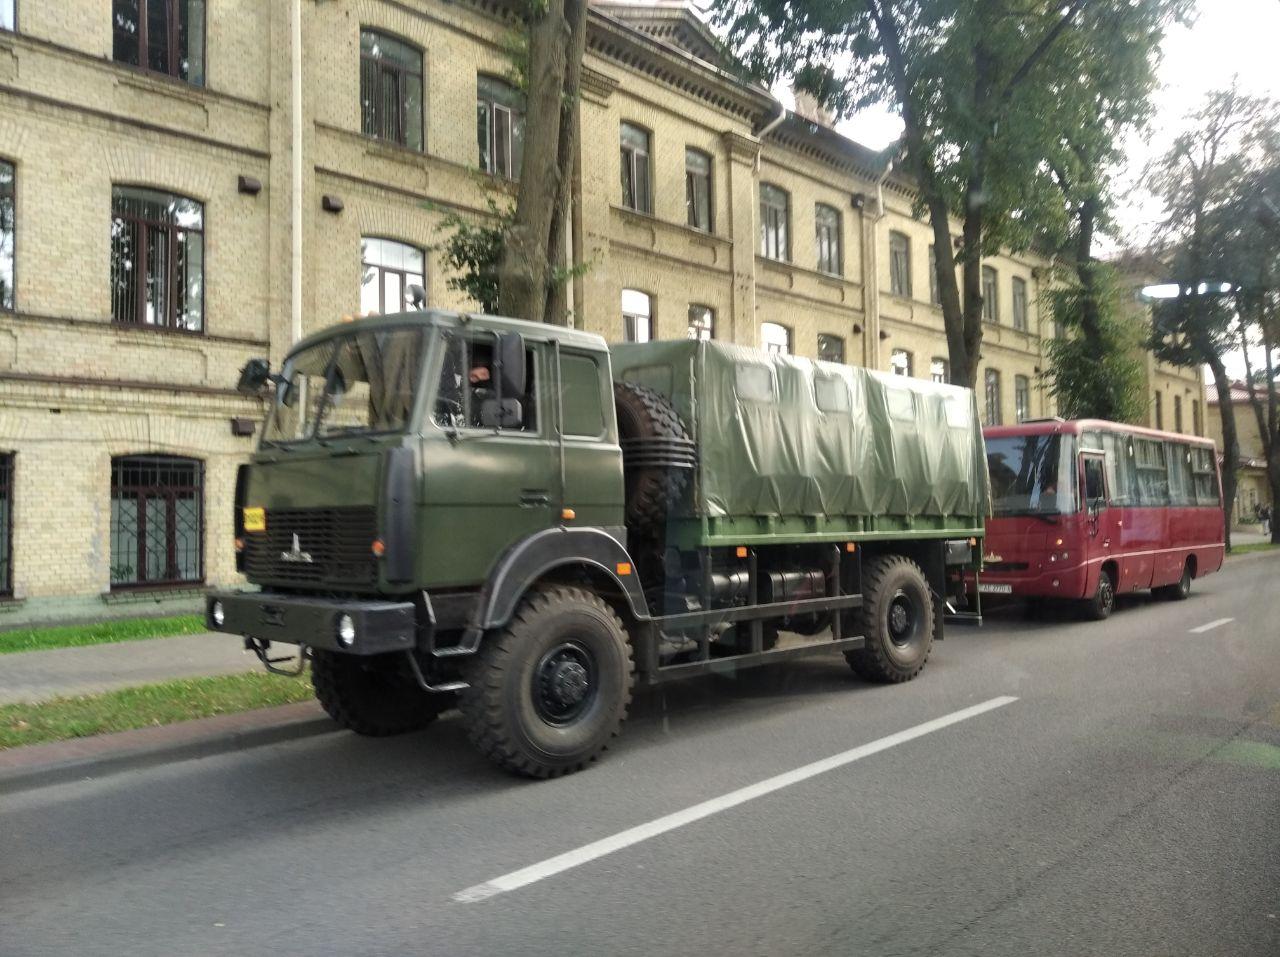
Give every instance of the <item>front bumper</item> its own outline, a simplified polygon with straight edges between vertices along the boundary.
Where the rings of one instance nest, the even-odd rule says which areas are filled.
[[[356,655],[372,655],[415,648],[416,643],[415,609],[413,603],[370,600],[348,600],[277,595],[267,592],[213,592],[206,597],[205,624],[211,631]],[[338,640],[338,622],[343,615],[350,616],[355,628],[355,638],[349,646]],[[214,614],[215,604],[220,605],[222,624],[217,624]]]

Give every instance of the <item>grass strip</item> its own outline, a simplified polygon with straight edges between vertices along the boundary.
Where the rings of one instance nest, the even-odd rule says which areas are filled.
[[[161,725],[308,700],[313,694],[307,677],[293,678],[264,673],[243,674],[175,680],[85,696],[57,698],[42,702],[0,705],[0,750],[28,745]]]
[[[1252,543],[1240,545],[1233,545],[1230,555],[1234,556],[1237,555],[1269,551],[1280,548],[1280,546],[1269,542],[1263,542],[1261,543]]]
[[[85,625],[13,630],[0,633],[0,654],[44,650],[147,639],[199,633],[206,629],[201,615],[185,615],[172,617],[114,620]]]

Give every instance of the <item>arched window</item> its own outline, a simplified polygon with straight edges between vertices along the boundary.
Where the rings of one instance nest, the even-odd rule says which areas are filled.
[[[760,339],[763,350],[769,353],[783,355],[789,355],[792,351],[792,330],[788,327],[774,322],[762,322],[760,328]]]
[[[112,189],[111,256],[112,317],[119,323],[171,328],[189,332],[203,331],[204,282],[204,240],[203,205],[194,200],[148,188],[118,186]]]
[[[649,132],[634,124],[622,122],[620,128],[621,197],[623,206],[642,213],[653,213],[651,153],[651,140]]]
[[[110,582],[112,587],[197,582],[203,580],[203,464],[199,460],[164,456],[139,455],[113,458],[111,479]]]
[[[12,165],[0,159],[0,311],[15,309],[15,240],[16,236],[15,221],[15,173]]]
[[[781,188],[769,183],[762,183],[760,187],[761,255],[767,258],[780,261],[790,260],[789,194]]]
[[[484,172],[510,179],[518,178],[520,171],[523,153],[525,106],[523,94],[509,83],[496,77],[480,74],[477,79],[477,113],[478,165]]]
[[[413,307],[409,286],[416,285],[425,288],[425,254],[423,250],[408,244],[386,239],[367,237],[361,241],[362,261],[361,313],[381,315],[403,312]]]
[[[623,338],[625,342],[649,342],[652,338],[652,298],[646,293],[631,289],[623,289],[621,296],[621,302],[623,321]]]
[[[715,311],[711,307],[698,304],[690,304],[688,314],[688,338],[695,340],[709,340],[714,339]]]
[[[118,62],[180,79],[197,86],[204,85],[205,29],[205,0],[112,0],[113,59]],[[4,27],[4,8],[13,6],[0,0],[0,27]],[[14,25],[10,16],[9,29]]]
[[[404,41],[372,30],[361,29],[360,90],[363,134],[418,150],[423,150],[423,113],[424,93],[422,52]]]

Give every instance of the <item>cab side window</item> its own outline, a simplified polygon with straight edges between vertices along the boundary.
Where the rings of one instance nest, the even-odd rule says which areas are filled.
[[[561,366],[564,432],[567,436],[597,438],[602,437],[606,429],[602,394],[600,366],[595,358],[584,354],[566,352],[561,355]]]
[[[1084,460],[1085,482],[1085,503],[1086,507],[1096,502],[1105,501],[1104,461],[1101,457],[1089,457]]]
[[[526,392],[520,396],[501,395],[502,403],[515,399],[521,403],[521,416],[518,424],[502,422],[499,413],[499,385],[494,360],[496,343],[492,335],[482,334],[469,336],[451,332],[444,335],[444,356],[433,412],[433,419],[438,426],[448,429],[498,429],[502,431],[533,433],[537,431],[537,363],[532,349],[526,349]]]

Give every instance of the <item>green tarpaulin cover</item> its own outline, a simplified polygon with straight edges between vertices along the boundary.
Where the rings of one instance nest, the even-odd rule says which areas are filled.
[[[667,341],[612,346],[614,378],[651,387],[670,400],[698,445],[698,478],[686,505],[693,517],[932,516],[967,519],[964,524],[979,528],[988,510],[988,480],[984,448],[974,393],[968,389],[801,358],[768,354],[745,347],[706,341]]]

